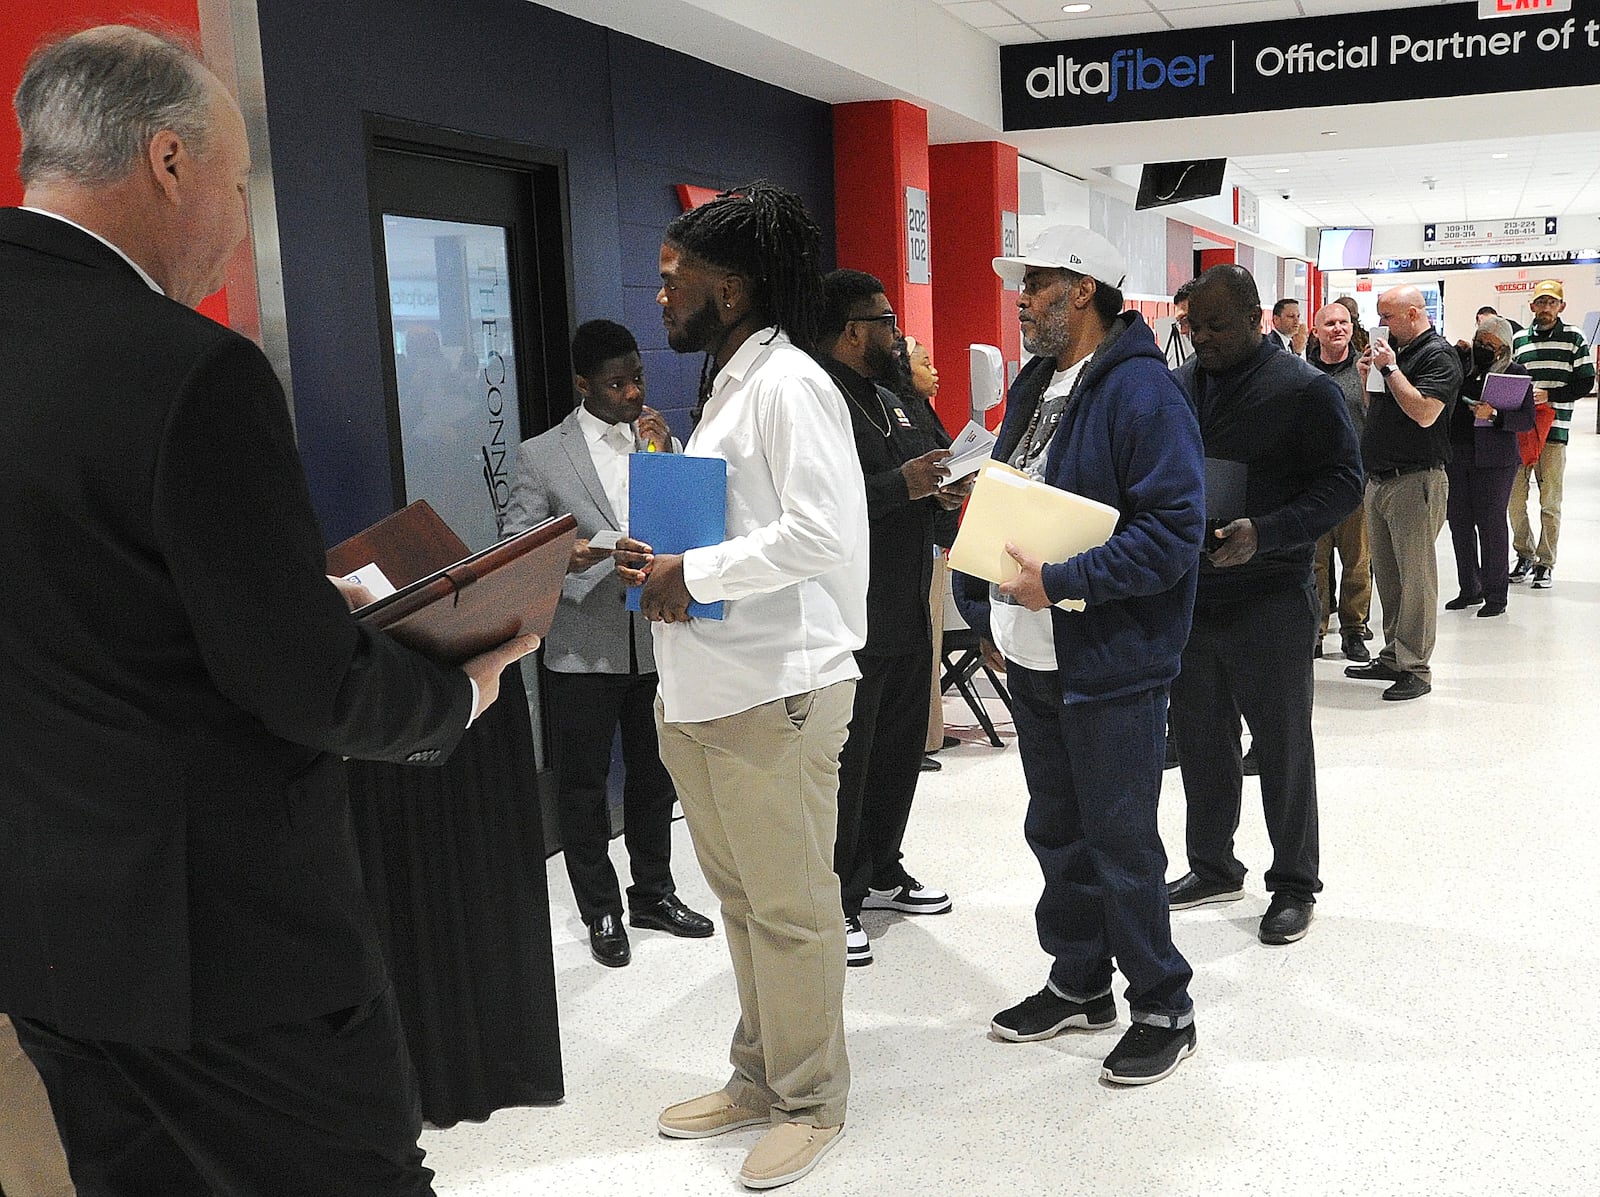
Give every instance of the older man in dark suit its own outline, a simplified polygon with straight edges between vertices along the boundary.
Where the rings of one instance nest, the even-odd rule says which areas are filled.
[[[613,564],[611,547],[594,545],[597,532],[627,532],[629,459],[634,452],[679,450],[660,414],[645,406],[645,372],[635,339],[625,326],[597,319],[579,326],[571,342],[579,405],[558,426],[520,445],[504,529],[509,535],[566,511],[575,515],[579,533],[543,657],[554,732],[559,818],[566,867],[595,960],[611,968],[628,965],[632,953],[622,922],[622,896],[608,850],[611,829],[607,790],[613,742],[620,726],[625,774],[623,793],[624,836],[634,882],[628,889],[631,924],[690,938],[711,937],[713,924],[678,900],[670,867],[671,820],[677,792],[660,758],[653,709],[658,683],[649,622],[624,608],[624,588]]]
[[[414,1089],[351,838],[340,756],[437,763],[497,694],[500,670],[537,643],[524,637],[451,670],[358,626],[322,570],[323,546],[297,458],[283,394],[263,354],[251,343],[189,309],[216,287],[245,230],[246,133],[236,104],[189,50],[139,29],[105,26],[36,50],[16,95],[26,208],[0,212],[0,504],[9,522],[0,544],[0,725],[8,730],[0,784],[0,999],[47,1088],[81,1193],[427,1194]]]

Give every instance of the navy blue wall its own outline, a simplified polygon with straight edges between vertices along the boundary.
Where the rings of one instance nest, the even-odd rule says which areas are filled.
[[[622,320],[635,332],[646,355],[651,400],[685,437],[701,360],[667,350],[654,300],[661,229],[679,212],[673,184],[723,187],[762,176],[798,190],[824,231],[825,255],[831,260],[833,241],[832,134],[829,106],[520,0],[321,0],[315,5],[262,4],[259,13],[299,441],[312,494],[330,543],[389,514],[393,495],[381,361],[389,345],[377,308],[361,114],[370,112],[567,153],[576,323],[599,316]]]

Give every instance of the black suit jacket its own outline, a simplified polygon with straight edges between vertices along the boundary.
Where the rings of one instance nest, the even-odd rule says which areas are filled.
[[[471,711],[468,680],[357,626],[323,572],[323,543],[306,491],[282,392],[265,358],[251,342],[153,291],[110,249],[59,220],[19,210],[0,210],[0,573],[0,1010],[44,1021],[73,1036],[172,1046],[340,1010],[376,993],[386,982],[351,837],[340,755],[392,761],[441,761],[454,746]]]

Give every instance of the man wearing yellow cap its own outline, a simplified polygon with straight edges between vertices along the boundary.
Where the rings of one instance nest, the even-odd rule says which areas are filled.
[[[1566,307],[1562,282],[1554,279],[1537,282],[1531,299],[1532,325],[1515,336],[1513,358],[1528,369],[1534,380],[1535,403],[1549,403],[1556,414],[1539,457],[1533,465],[1518,468],[1510,500],[1510,517],[1517,560],[1508,577],[1513,583],[1531,579],[1532,589],[1551,588],[1559,533],[1566,448],[1575,402],[1589,393],[1595,382],[1594,361],[1582,331],[1562,323],[1560,316]],[[1527,513],[1530,475],[1539,488],[1540,530],[1536,545]]]

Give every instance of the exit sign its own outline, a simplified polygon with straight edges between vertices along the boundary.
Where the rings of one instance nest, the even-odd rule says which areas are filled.
[[[1572,0],[1479,0],[1478,13],[1480,19],[1529,15],[1540,15],[1572,11]]]

